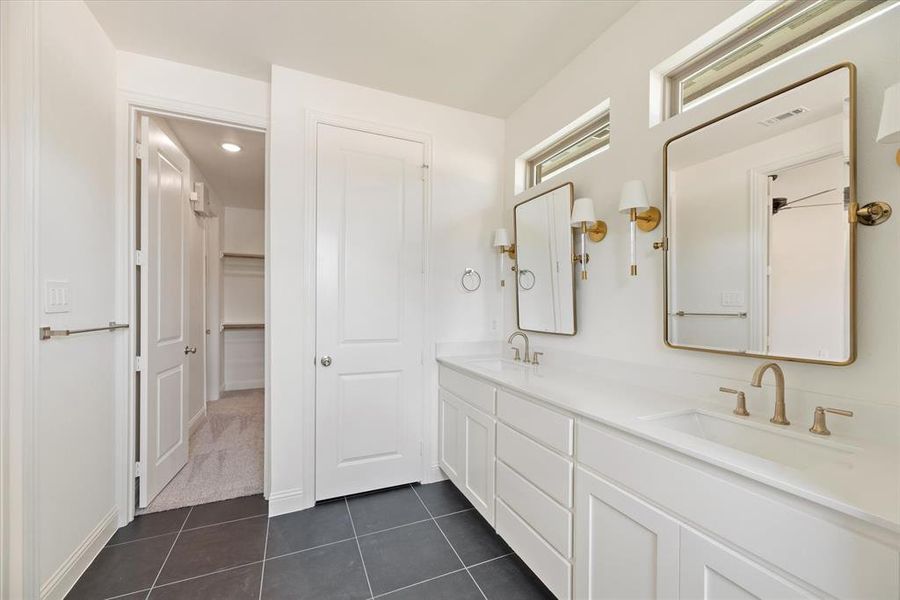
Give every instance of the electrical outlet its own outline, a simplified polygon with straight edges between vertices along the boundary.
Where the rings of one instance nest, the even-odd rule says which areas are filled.
[[[69,281],[55,281],[45,280],[44,313],[63,313],[71,311],[71,291]]]

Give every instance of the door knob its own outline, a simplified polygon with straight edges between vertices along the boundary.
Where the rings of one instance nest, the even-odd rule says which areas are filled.
[[[332,363],[332,359],[330,356],[326,355],[321,358],[320,362],[323,367],[329,367]]]
[[[185,354],[194,354],[198,351],[197,350],[196,346],[185,346],[184,353]]]

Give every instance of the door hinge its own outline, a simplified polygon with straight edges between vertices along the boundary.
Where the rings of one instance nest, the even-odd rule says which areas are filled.
[[[138,159],[143,159],[142,143],[136,143],[135,146],[135,157]]]
[[[143,368],[143,364],[142,357],[136,355],[135,360],[135,369],[133,369],[137,372],[141,372]]]
[[[138,478],[143,477],[145,473],[144,472],[143,463],[139,461],[138,461],[136,462],[135,463],[135,468],[134,473],[136,478]]]
[[[422,172],[421,173],[421,180],[424,181],[426,180],[428,170],[431,166],[427,164],[422,164],[421,167]]]
[[[143,266],[144,262],[144,254],[142,250],[136,250],[135,253],[135,265],[139,266]]]

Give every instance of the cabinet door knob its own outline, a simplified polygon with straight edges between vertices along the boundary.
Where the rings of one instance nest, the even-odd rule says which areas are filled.
[[[185,346],[184,350],[184,354],[196,354],[197,350],[197,346]]]
[[[332,359],[330,356],[326,355],[321,358],[320,362],[323,367],[329,367],[332,363]]]

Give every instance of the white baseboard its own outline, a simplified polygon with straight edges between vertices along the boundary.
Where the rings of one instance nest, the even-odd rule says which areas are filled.
[[[264,387],[264,379],[254,379],[252,380],[242,380],[226,382],[223,387],[223,391],[231,391],[262,388]]]
[[[189,435],[192,435],[197,427],[198,427],[203,423],[205,418],[207,414],[207,407],[205,402],[203,408],[199,411],[190,419],[189,424]]]
[[[269,517],[272,517],[305,509],[310,508],[315,505],[315,499],[306,496],[302,489],[293,489],[274,493],[270,493],[268,499]]]
[[[97,556],[118,528],[118,507],[113,507],[83,541],[41,587],[40,596],[42,600],[50,600],[63,599],[84,572]]]
[[[438,482],[449,478],[443,473],[438,464],[436,464],[426,469],[426,472],[421,483],[426,484]]]

